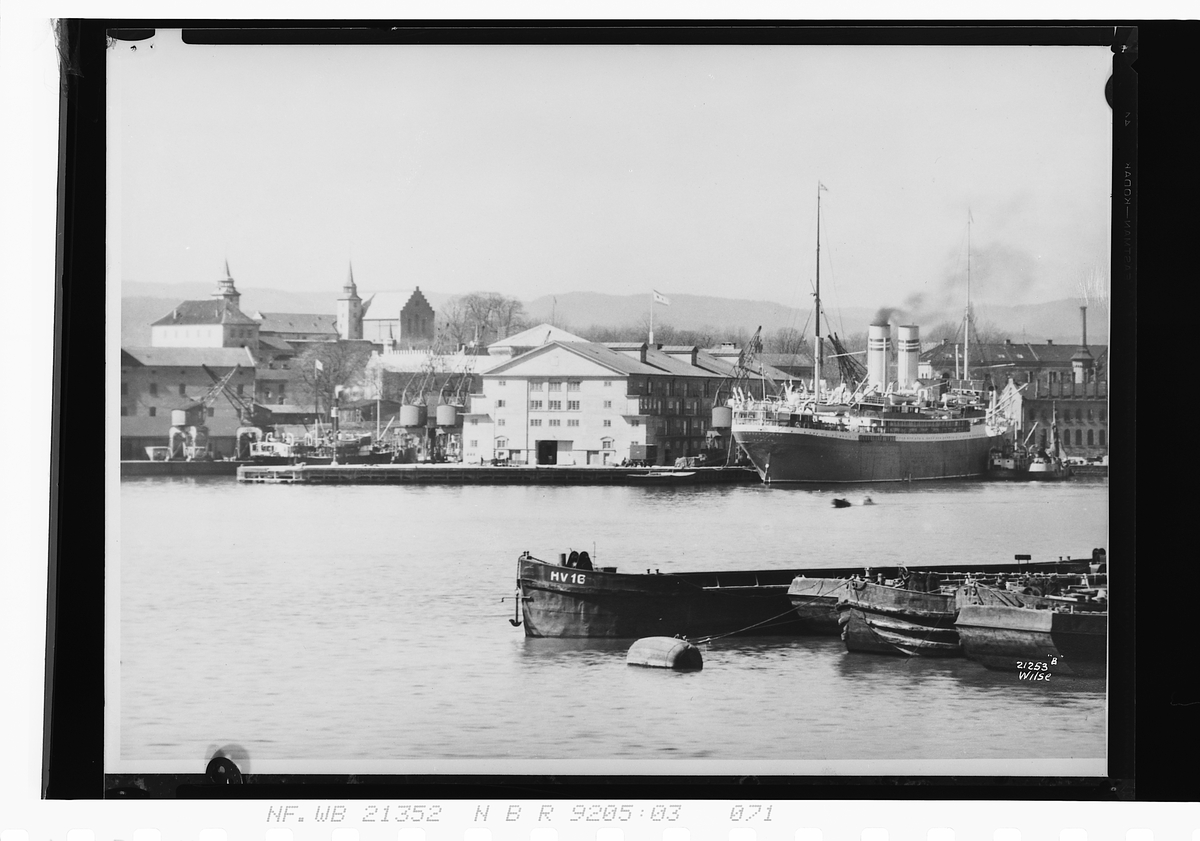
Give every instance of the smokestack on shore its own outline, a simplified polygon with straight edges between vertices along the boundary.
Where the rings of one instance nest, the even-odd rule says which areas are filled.
[[[889,324],[885,323],[873,323],[868,327],[867,361],[868,384],[874,386],[885,387],[887,382],[887,352],[889,336]]]
[[[898,387],[902,389],[911,387],[918,379],[919,360],[920,354],[919,327],[915,325],[903,325],[898,328],[897,347],[898,351],[897,374]]]
[[[1083,347],[1087,349],[1087,334],[1086,330],[1087,326],[1086,315],[1087,305],[1080,306],[1081,316],[1081,321],[1082,343]]]

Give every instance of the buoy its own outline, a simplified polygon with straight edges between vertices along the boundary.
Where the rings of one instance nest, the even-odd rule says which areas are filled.
[[[700,670],[704,666],[700,649],[685,639],[659,636],[637,639],[627,653],[627,665],[670,669],[682,671],[687,670]]]
[[[865,506],[874,504],[872,498],[868,496],[863,499],[862,504]]]

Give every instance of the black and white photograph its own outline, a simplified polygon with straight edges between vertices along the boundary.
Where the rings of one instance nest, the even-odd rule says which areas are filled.
[[[1110,345],[1113,144],[1112,45],[768,43],[252,43],[161,28],[113,34],[106,55],[106,291],[104,613],[104,773],[123,786],[148,773],[323,774],[461,774],[1104,777],[1110,760],[1109,544],[1110,366],[1131,344]]]

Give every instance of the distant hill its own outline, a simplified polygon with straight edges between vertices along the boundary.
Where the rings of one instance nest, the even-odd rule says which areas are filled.
[[[799,310],[768,301],[672,294],[669,306],[655,305],[655,323],[690,330],[710,328],[715,332],[751,331],[761,325],[766,334],[784,327],[803,329],[807,336],[812,337],[811,310]],[[591,292],[571,292],[528,300],[525,305],[530,322],[551,322],[568,330],[581,331],[591,327],[619,327],[645,324],[650,316],[648,295],[622,296]],[[978,325],[1012,340],[1079,342],[1081,330],[1079,304],[1074,298],[1044,303],[1003,306],[982,303],[975,310]],[[149,345],[150,323],[167,314],[181,300],[209,298],[212,284],[130,283],[123,285],[121,329],[123,346]],[[292,292],[274,289],[247,288],[242,290],[242,309],[249,314],[257,310],[268,312],[336,313],[336,293]],[[849,336],[864,332],[878,311],[860,307],[850,307],[827,312],[837,331]],[[924,336],[940,323],[961,320],[961,310],[915,314],[896,311],[893,322],[920,324]],[[1088,313],[1088,341],[1095,344],[1108,344],[1108,326],[1099,307]],[[439,310],[452,295],[421,290],[435,310]]]
[[[765,334],[784,327],[801,328],[808,337],[814,336],[810,310],[798,310],[772,302],[672,294],[669,306],[655,305],[655,321],[661,325],[669,324],[679,329],[696,330],[707,327],[752,330],[761,325]],[[552,322],[558,326],[577,331],[596,326],[611,327],[646,323],[649,317],[649,300],[647,295],[616,296],[590,292],[575,292],[541,297],[525,304],[530,320]],[[1002,334],[998,337],[1040,342],[1050,339],[1064,343],[1078,343],[1081,333],[1079,303],[1072,298],[1053,302],[1004,306],[986,304],[975,307],[976,328]],[[838,310],[830,308],[825,315],[836,331],[847,336],[864,333],[880,311],[861,307],[849,307]],[[962,310],[916,313],[895,310],[890,321],[894,323],[917,323],[924,335],[943,322],[959,322],[962,317]],[[1095,308],[1088,315],[1088,341],[1097,344],[1108,344],[1108,326],[1102,313]]]

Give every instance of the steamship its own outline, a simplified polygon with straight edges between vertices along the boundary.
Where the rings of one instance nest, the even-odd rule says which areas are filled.
[[[889,384],[887,358],[890,327],[883,318],[868,326],[867,376],[852,391],[845,382],[832,392],[824,390],[821,375],[822,347],[820,289],[820,188],[817,209],[816,340],[813,389],[785,387],[782,393],[760,399],[737,392],[728,404],[732,411],[732,436],[765,483],[858,483],[977,477],[987,473],[990,450],[1001,443],[1008,421],[995,400],[995,391],[942,389],[942,384],[927,387],[918,382],[919,328],[911,325],[898,327],[898,357],[896,382]],[[968,316],[969,320],[969,262],[968,258]]]

